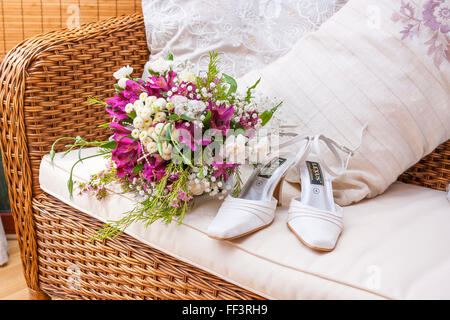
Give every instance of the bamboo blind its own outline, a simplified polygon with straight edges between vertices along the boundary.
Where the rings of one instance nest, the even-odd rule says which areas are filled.
[[[110,17],[137,12],[141,12],[141,0],[0,0],[0,59],[13,47],[21,41],[37,34],[63,28],[73,28],[85,23],[101,20]]]

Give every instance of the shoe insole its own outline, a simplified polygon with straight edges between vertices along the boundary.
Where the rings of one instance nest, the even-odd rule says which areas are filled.
[[[281,179],[291,165],[293,159],[284,157],[275,157],[259,169],[256,173],[251,175],[243,188],[239,197],[240,198],[251,200],[271,200],[275,189]]]
[[[315,161],[314,159],[304,161],[301,165],[301,185],[302,189],[301,198],[301,202],[307,205],[323,210],[335,212],[335,209],[331,179],[331,178],[328,172],[321,166],[319,161]]]

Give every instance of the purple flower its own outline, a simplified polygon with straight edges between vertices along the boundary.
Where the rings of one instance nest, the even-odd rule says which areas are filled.
[[[186,193],[187,192],[185,192],[181,190],[179,190],[178,193],[178,199],[179,199],[184,202],[187,202],[194,198],[191,196],[188,197]]]
[[[153,75],[146,84],[146,87],[159,90],[168,91],[172,88],[173,84],[173,79],[176,77],[177,73],[173,71],[169,71],[167,74],[167,80],[164,76],[157,77]]]
[[[124,127],[119,123],[115,122],[111,122],[110,126],[113,133],[113,140],[117,142],[117,146],[112,152],[112,159],[116,165],[117,174],[121,179],[126,175],[132,175],[132,171],[136,165],[141,150],[140,143],[126,136],[132,132]]]
[[[229,174],[234,172],[235,168],[239,166],[239,164],[230,164],[223,162],[221,163],[216,162],[212,163],[212,165],[214,167],[214,171],[213,175],[216,179],[218,178],[222,178],[225,183],[229,178]]]
[[[434,30],[438,30],[443,33],[448,33],[450,30],[450,9],[449,2],[445,0],[429,0],[424,6],[423,16],[425,25],[429,27],[430,29]]]
[[[211,128],[220,130],[224,136],[225,136],[230,128],[230,120],[232,117],[234,113],[234,107],[229,105],[228,109],[225,105],[218,106],[213,103],[211,107],[211,121],[210,119]]]
[[[151,157],[146,159],[149,161],[146,161],[143,170],[142,169],[143,176],[147,181],[154,182],[160,181],[164,176],[166,172],[166,161],[161,158],[158,154],[155,154]]]
[[[255,111],[251,111],[253,112],[249,112],[248,115],[241,117],[240,121],[240,125],[247,130],[252,129],[254,129],[257,123],[258,123],[259,117],[258,113]],[[255,117],[254,115],[255,113]]]
[[[127,80],[125,89],[118,93],[113,97],[107,100],[106,102],[108,105],[105,110],[109,113],[111,117],[116,117],[117,120],[122,120],[128,117],[125,111],[125,106],[129,103],[134,103],[138,99],[141,92],[146,91],[141,85],[132,80]]]
[[[212,140],[207,138],[203,137],[203,132],[200,126],[196,125],[192,122],[180,121],[175,124],[176,129],[178,129],[180,133],[179,139],[178,140],[189,146],[192,151],[196,151],[198,146],[205,146],[211,143]]]

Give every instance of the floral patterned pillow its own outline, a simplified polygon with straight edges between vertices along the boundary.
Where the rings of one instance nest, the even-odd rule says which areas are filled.
[[[418,1],[402,0],[398,9],[392,16],[392,20],[401,24],[403,29],[399,32],[402,34],[402,40],[409,39],[419,39],[426,47],[429,55],[438,69],[444,63],[450,63],[450,0],[432,0]]]

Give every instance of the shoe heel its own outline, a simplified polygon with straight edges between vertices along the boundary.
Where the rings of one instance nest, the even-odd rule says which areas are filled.
[[[284,177],[282,180],[281,178],[277,185],[275,189],[273,194],[274,198],[278,200],[277,205],[277,206],[281,206],[281,202],[282,188]]]

